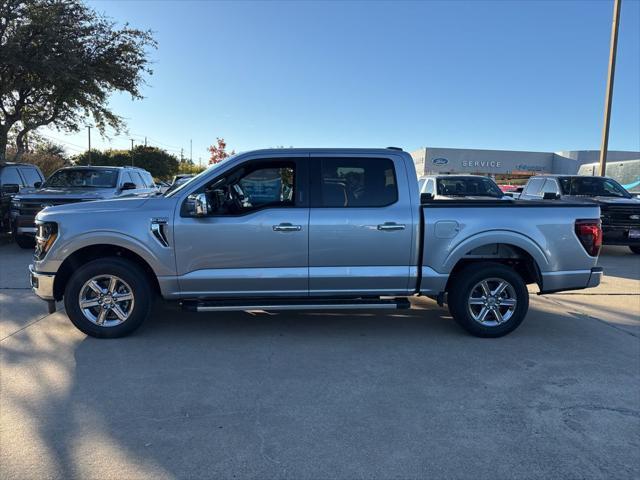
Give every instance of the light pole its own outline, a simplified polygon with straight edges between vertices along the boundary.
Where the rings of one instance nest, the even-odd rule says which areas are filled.
[[[88,165],[91,165],[91,126],[88,126]]]
[[[599,161],[599,176],[605,176],[606,168],[608,145],[610,121],[613,92],[615,69],[618,35],[619,19],[620,21],[621,0],[614,0],[613,16],[610,45],[610,52],[605,100],[604,121],[600,154]]]

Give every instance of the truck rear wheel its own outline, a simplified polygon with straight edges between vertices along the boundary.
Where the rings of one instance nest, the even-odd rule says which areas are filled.
[[[456,274],[449,289],[448,298],[449,311],[457,322],[471,334],[480,337],[498,337],[506,335],[518,327],[528,312],[529,298],[527,287],[520,275],[510,267],[495,262],[483,262],[469,265]]]
[[[114,338],[126,336],[136,330],[150,314],[153,294],[144,271],[133,262],[117,257],[110,257],[89,262],[74,272],[66,287],[64,297],[65,309],[72,323],[85,334],[100,338]]]

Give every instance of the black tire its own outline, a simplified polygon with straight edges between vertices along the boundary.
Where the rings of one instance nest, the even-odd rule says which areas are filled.
[[[89,262],[76,270],[72,275],[65,288],[64,301],[66,312],[73,324],[85,334],[99,338],[116,338],[128,335],[137,329],[150,315],[153,302],[153,293],[148,276],[136,263],[117,257],[108,257]],[[126,319],[117,325],[109,326],[98,325],[87,318],[80,306],[79,300],[80,292],[86,282],[101,275],[110,275],[115,276],[124,281],[131,290],[134,299],[132,307]]]
[[[31,236],[25,235],[14,235],[14,240],[19,247],[23,249],[34,249],[35,247],[35,238]]]
[[[501,337],[515,330],[523,321],[528,311],[529,299],[527,287],[520,275],[513,269],[505,265],[493,262],[483,262],[469,265],[455,274],[448,292],[448,304],[449,310],[455,320],[466,330],[474,336],[489,338]],[[483,323],[473,318],[469,300],[473,291],[477,292],[476,286],[486,279],[500,279],[510,283],[512,295],[515,299],[515,306],[508,319],[501,323],[497,323],[498,317],[491,312],[487,315],[487,324]],[[506,318],[508,307],[497,306],[498,312],[504,312]],[[484,306],[473,306],[473,310],[481,310]],[[500,298],[501,301],[506,303],[504,299]],[[482,312],[476,311],[478,315]],[[491,284],[495,284],[492,280]]]
[[[635,254],[640,254],[640,246],[629,246],[629,249]]]

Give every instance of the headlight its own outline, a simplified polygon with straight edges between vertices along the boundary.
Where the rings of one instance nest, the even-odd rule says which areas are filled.
[[[21,204],[20,200],[18,200],[14,198],[14,199],[11,200],[10,207],[11,209],[18,210],[21,208]]]
[[[37,222],[35,255],[36,259],[40,260],[44,258],[57,238],[58,230],[57,223],[53,222]]]

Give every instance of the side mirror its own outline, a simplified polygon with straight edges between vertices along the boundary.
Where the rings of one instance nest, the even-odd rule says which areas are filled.
[[[135,184],[131,182],[125,182],[121,187],[121,189],[122,191],[127,190],[133,190],[137,188]]]
[[[420,197],[420,201],[421,203],[425,203],[429,201],[434,199],[434,194],[432,193],[421,193]]]
[[[203,217],[208,215],[210,211],[210,206],[208,200],[207,195],[203,193],[200,193],[195,196],[194,201],[194,216],[199,217]]]
[[[39,189],[42,187],[42,182],[40,181],[34,183],[34,188]]]
[[[556,200],[560,198],[560,197],[557,193],[551,192],[545,192],[543,195],[543,200]]]
[[[20,187],[18,184],[6,184],[4,185],[3,185],[1,190],[3,194],[8,194],[10,195],[19,193]]]

